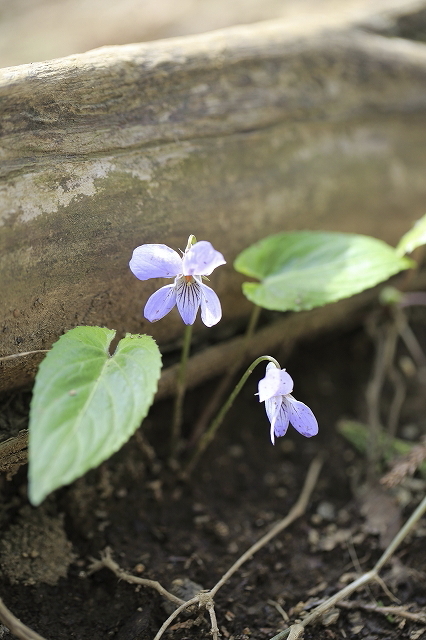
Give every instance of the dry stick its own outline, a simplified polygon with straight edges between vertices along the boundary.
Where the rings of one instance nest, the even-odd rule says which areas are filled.
[[[211,631],[213,640],[218,640],[218,636],[221,635],[217,624],[217,620],[215,610],[213,604],[209,604],[207,607],[208,613],[209,611],[211,626]]]
[[[13,635],[22,640],[45,640],[43,637],[28,627],[12,614],[10,610],[5,605],[1,598],[0,600],[0,620],[10,631]]]
[[[426,366],[426,357],[414,333],[408,324],[406,322],[399,327],[399,333],[401,338],[404,342],[408,350],[411,354],[414,360],[418,367],[423,368]]]
[[[395,324],[384,328],[380,328],[378,332],[373,374],[368,384],[366,394],[368,410],[368,421],[370,429],[370,445],[368,448],[368,472],[370,480],[374,481],[377,473],[377,465],[379,458],[380,452],[379,448],[380,436],[382,429],[380,414],[380,398],[386,375],[392,363],[394,356],[398,334],[398,330]]]
[[[290,631],[288,638],[288,640],[298,640],[304,633],[304,627],[299,624],[295,624],[291,626]]]
[[[394,365],[392,364],[389,370],[389,377],[394,387],[394,394],[389,411],[387,425],[388,433],[391,438],[395,437],[403,404],[406,396],[406,386],[404,378]]]
[[[376,604],[360,602],[361,601],[350,601],[346,602],[341,602],[336,604],[336,606],[347,609],[362,609],[367,611],[380,613],[384,615],[392,615],[403,618],[422,624],[426,624],[426,614],[422,612],[409,612],[405,607],[399,606],[381,606]]]
[[[218,640],[219,632],[214,607],[214,595],[239,568],[275,536],[282,531],[305,512],[312,492],[316,484],[323,462],[322,456],[317,456],[310,465],[303,488],[297,501],[286,517],[280,521],[265,535],[237,560],[215,585],[211,591],[202,592],[188,601],[183,601],[167,591],[156,581],[139,578],[125,572],[112,560],[111,550],[107,547],[99,561],[94,561],[89,570],[93,572],[105,567],[109,568],[119,578],[131,583],[135,583],[154,588],[162,595],[180,605],[163,624],[153,640],[159,640],[168,627],[181,612],[193,604],[197,603],[208,610],[211,622],[211,628],[213,640]]]
[[[323,462],[322,456],[317,456],[312,462],[309,468],[302,491],[297,501],[286,517],[273,526],[271,530],[245,552],[231,567],[211,590],[210,594],[213,598],[217,592],[234,573],[248,560],[274,537],[304,513],[307,507],[312,492],[316,484]]]
[[[374,288],[345,300],[309,311],[289,314],[256,331],[248,342],[245,361],[249,362],[263,352],[267,352],[277,347],[289,349],[294,345],[296,341],[308,336],[310,339],[314,336],[341,325],[347,326],[348,320],[355,325],[360,322],[365,315],[367,303],[376,302],[378,289]],[[222,342],[193,355],[188,362],[187,373],[187,389],[192,388],[216,376],[221,375],[240,354],[245,339],[243,335],[235,338]],[[165,369],[160,379],[156,399],[167,397],[174,395],[176,387],[176,378],[179,367],[179,363]]]
[[[175,604],[180,605],[186,604],[186,602],[168,591],[157,581],[141,578],[125,572],[112,558],[111,550],[108,546],[103,552],[100,559],[92,562],[89,568],[89,574],[97,571],[105,567],[109,569],[119,578],[129,583],[136,584],[152,588]]]
[[[376,579],[380,570],[393,554],[399,545],[426,511],[426,497],[425,497],[405,524],[397,534],[372,569],[364,574],[341,590],[329,598],[313,610],[300,624],[305,627],[338,603],[340,601],[348,597],[357,589],[371,582]],[[287,629],[274,636],[271,640],[282,640],[288,637],[290,629]]]
[[[226,582],[241,566],[245,562],[249,559],[275,536],[291,524],[294,520],[302,515],[306,509],[311,494],[316,484],[323,462],[322,456],[317,456],[312,462],[308,471],[303,488],[298,500],[285,518],[280,521],[264,536],[256,543],[249,548],[231,567],[222,577],[210,591],[199,594],[189,601],[183,604],[165,621],[153,640],[159,640],[164,632],[179,613],[192,604],[196,602],[208,609],[211,617],[213,640],[217,640],[219,633],[214,612],[214,603],[213,598],[218,591]]]
[[[203,592],[198,594],[200,607],[205,608],[209,613],[211,625],[211,632],[213,640],[218,640],[219,635],[221,635],[217,624],[217,620],[215,611],[214,606],[214,601],[211,592]]]
[[[175,618],[184,610],[190,606],[199,602],[199,594],[190,600],[185,602],[181,605],[168,617],[159,630],[153,640],[159,640],[168,627]]]
[[[13,354],[6,356],[0,357],[0,362],[10,360],[29,355],[40,353],[46,353],[51,350],[47,349],[42,349],[44,350],[37,350],[24,352]]]

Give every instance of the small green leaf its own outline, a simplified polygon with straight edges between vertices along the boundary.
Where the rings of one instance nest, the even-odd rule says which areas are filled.
[[[54,345],[40,365],[35,384],[30,413],[29,436],[29,495],[32,505],[38,505],[53,490],[71,482],[112,455],[129,439],[146,415],[153,400],[161,370],[161,356],[157,345],[150,336],[128,334],[119,343],[113,355],[109,355],[109,348],[116,331],[97,327],[77,327],[64,334]]]
[[[260,283],[243,283],[243,291],[247,298],[257,305],[268,309],[280,311],[292,310],[296,311],[307,310],[351,296],[386,280],[391,276],[414,265],[411,260],[397,256],[394,249],[382,241],[368,236],[333,232],[294,231],[281,233],[267,237],[244,251],[238,256],[234,264],[236,270],[248,276],[259,279]]]
[[[415,249],[420,246],[426,244],[426,215],[416,221],[413,227],[405,234],[401,238],[396,248],[397,255],[402,256],[406,254],[410,254]]]

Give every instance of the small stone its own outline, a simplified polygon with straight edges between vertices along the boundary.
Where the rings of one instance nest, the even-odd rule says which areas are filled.
[[[221,538],[226,538],[229,536],[230,532],[228,525],[226,523],[219,521],[220,522],[216,522],[214,526],[214,530],[217,536]]]
[[[280,498],[284,498],[286,497],[288,492],[286,488],[284,487],[278,487],[275,491],[275,493],[276,497]]]
[[[327,501],[321,501],[317,508],[317,514],[321,516],[324,520],[332,521],[335,520],[336,512],[335,514],[335,509],[333,504]]]
[[[364,625],[362,624],[355,626],[351,628],[351,630],[352,634],[357,635],[359,634],[364,627]]]
[[[135,573],[136,573],[140,574],[144,572],[146,567],[145,566],[144,564],[140,563],[138,563],[134,568]]]
[[[233,458],[241,458],[244,454],[244,450],[242,446],[240,445],[233,445],[229,447],[229,455]]]
[[[228,553],[232,554],[236,554],[238,551],[238,546],[236,542],[234,541],[227,546],[227,549]]]

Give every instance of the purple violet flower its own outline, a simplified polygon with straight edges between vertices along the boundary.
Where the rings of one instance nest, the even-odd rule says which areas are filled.
[[[275,444],[275,437],[284,436],[287,431],[289,423],[302,435],[306,437],[312,437],[318,433],[318,423],[312,411],[303,403],[297,400],[290,394],[293,390],[293,381],[290,375],[283,369],[279,369],[271,362],[267,365],[265,377],[258,383],[258,393],[260,402],[265,402],[265,407],[268,418],[271,424],[271,428],[270,432],[272,444]]]
[[[176,305],[184,323],[191,326],[195,321],[198,310],[201,305],[201,319],[206,326],[210,327],[218,323],[222,315],[221,305],[217,294],[209,287],[203,283],[202,277],[210,275],[215,268],[226,263],[222,254],[214,249],[210,242],[204,241],[196,242],[195,236],[190,235],[185,252],[181,257],[177,252],[163,244],[145,244],[138,247],[134,250],[129,265],[132,272],[138,279],[143,280],[160,277],[174,278],[174,283],[164,286],[151,295],[145,306],[144,313],[145,318],[151,322],[158,321],[171,311]]]

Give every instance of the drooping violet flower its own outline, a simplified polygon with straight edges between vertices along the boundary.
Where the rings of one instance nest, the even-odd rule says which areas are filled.
[[[271,362],[267,365],[265,377],[258,383],[258,393],[260,402],[265,402],[265,407],[267,415],[271,424],[271,428],[270,432],[272,444],[275,444],[275,437],[284,436],[287,431],[289,423],[302,435],[306,437],[312,437],[318,433],[318,423],[312,411],[303,403],[297,400],[290,394],[293,390],[293,381],[290,375],[283,369],[279,369]]]
[[[222,254],[214,249],[210,242],[204,241],[196,242],[195,236],[190,235],[185,252],[181,257],[177,252],[163,244],[145,244],[138,247],[134,250],[129,266],[134,275],[141,280],[159,277],[174,278],[174,282],[161,288],[151,295],[145,306],[144,313],[145,318],[151,322],[158,321],[171,311],[176,305],[184,323],[191,326],[195,321],[198,310],[201,305],[201,318],[205,325],[210,327],[218,323],[222,315],[221,305],[218,297],[212,289],[203,283],[202,277],[210,275],[215,268],[226,263]]]

